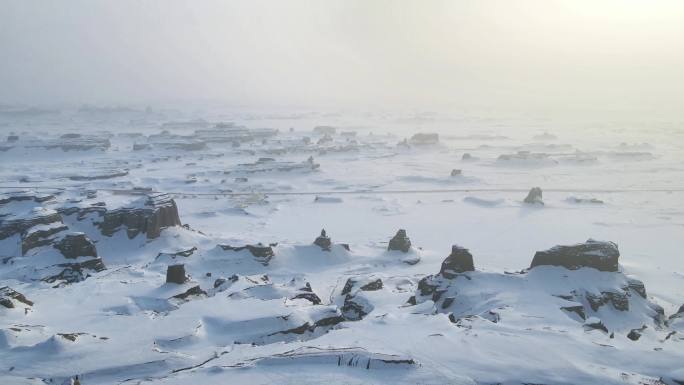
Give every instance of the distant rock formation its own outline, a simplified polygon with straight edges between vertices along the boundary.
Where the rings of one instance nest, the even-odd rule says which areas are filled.
[[[332,126],[318,125],[320,126],[315,126],[313,130],[315,134],[326,135],[334,135],[336,132],[336,128]]]
[[[126,207],[104,212],[103,222],[99,223],[99,227],[103,235],[111,236],[123,226],[126,227],[128,237],[133,238],[141,233],[146,234],[148,239],[153,239],[159,237],[162,229],[169,227],[181,225],[177,207],[175,201],[166,194],[161,194],[157,195],[149,195],[144,204],[139,207]]]
[[[439,135],[436,133],[416,133],[410,138],[409,143],[412,145],[434,145],[439,143]]]
[[[604,204],[604,201],[601,200],[596,198],[589,198],[573,197],[569,197],[566,199],[569,203],[580,204],[595,204],[597,205]]]
[[[318,246],[323,250],[326,251],[330,251],[331,249],[332,243],[330,237],[327,236],[325,229],[322,229],[321,232],[320,236],[319,236],[315,239],[314,244]]]
[[[539,187],[533,187],[529,192],[527,196],[524,200],[525,203],[530,204],[535,204],[544,205],[543,199],[542,196],[542,189]]]
[[[388,247],[388,251],[401,251],[406,253],[410,250],[411,246],[411,242],[407,235],[406,230],[400,228],[396,234],[389,242]]]
[[[466,249],[457,245],[453,245],[451,253],[443,262],[440,270],[440,274],[447,278],[453,278],[457,274],[475,270],[472,256],[468,249]]]
[[[613,242],[606,242],[590,239],[584,243],[567,246],[556,246],[548,250],[536,252],[532,262],[530,268],[543,265],[548,265],[561,266],[573,270],[585,267],[590,267],[602,271],[618,272],[619,247]]]
[[[75,181],[86,181],[99,180],[110,179],[128,175],[129,171],[127,170],[111,170],[111,171],[94,174],[86,175],[75,175],[69,176],[69,179]]]
[[[188,277],[186,276],[184,264],[179,264],[175,265],[169,265],[167,268],[166,279],[166,283],[182,284],[188,281]]]
[[[60,251],[65,258],[76,258],[84,256],[96,257],[98,256],[95,244],[83,233],[74,233],[66,235],[58,242],[53,246]]]

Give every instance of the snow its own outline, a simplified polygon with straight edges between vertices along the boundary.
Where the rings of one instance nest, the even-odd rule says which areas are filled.
[[[560,127],[532,122],[500,124],[477,120],[435,120],[419,128],[402,117],[309,115],[293,120],[243,113],[176,116],[175,122],[206,122],[233,121],[240,135],[258,134],[258,140],[203,142],[204,138],[230,136],[233,129],[199,131],[191,124],[169,124],[166,118],[141,126],[65,111],[58,123],[8,121],[0,130],[5,138],[11,130],[21,138],[12,149],[0,153],[0,188],[3,197],[20,193],[41,198],[0,204],[0,223],[77,209],[100,208],[106,210],[147,208],[150,191],[168,194],[175,200],[183,225],[164,229],[159,238],[128,237],[125,227],[110,237],[100,233],[98,213],[60,215],[65,226],[92,239],[107,269],[76,283],[58,287],[40,280],[66,261],[54,247],[43,246],[22,257],[19,233],[0,241],[0,283],[25,295],[35,305],[10,309],[0,306],[0,384],[58,383],[78,374],[82,384],[148,383],[153,384],[291,384],[495,384],[632,384],[682,381],[684,316],[673,316],[684,302],[684,196],[684,134],[669,126],[598,131],[591,126]],[[592,238],[616,242],[621,254],[619,272],[540,266],[527,271],[535,252]],[[436,274],[454,243],[470,249],[477,270],[443,282],[442,298],[418,297],[415,306],[408,303],[425,277]],[[587,306],[585,293],[620,292],[634,277],[645,283],[647,299],[630,290],[628,312],[607,304],[583,318],[560,307]],[[70,132],[89,134],[89,140],[109,139],[108,149],[70,150],[29,148],[66,141],[60,135]],[[228,251],[217,245],[244,246],[276,244],[267,265],[246,250]],[[413,246],[409,252],[387,251],[387,243],[399,228],[406,230]],[[419,132],[439,132],[439,145],[407,146],[397,144]],[[184,263],[190,281],[179,285],[164,282],[168,264]],[[545,205],[531,208],[522,202],[531,187],[541,186]],[[359,320],[336,320],[350,301],[368,313]],[[330,141],[317,146],[316,125],[337,127]],[[324,227],[334,244],[329,252],[311,244]],[[128,174],[109,179],[73,180],[72,176],[101,176],[113,170],[128,170]],[[191,143],[206,142],[206,148],[186,150],[158,145]],[[669,324],[656,326],[656,304],[662,307]],[[630,330],[647,325],[637,342],[626,337]],[[198,285],[206,294],[173,298]],[[322,303],[316,304],[299,295],[307,292],[307,284]],[[382,289],[360,290],[360,286],[381,279]],[[349,278],[358,281],[348,296],[341,292]],[[583,326],[601,321],[611,333]],[[151,148],[133,152],[133,143],[152,143]],[[463,176],[450,177],[452,169],[463,169]],[[44,231],[61,224],[36,225]],[[171,254],[196,248],[189,256]],[[356,131],[353,138],[339,132]]]

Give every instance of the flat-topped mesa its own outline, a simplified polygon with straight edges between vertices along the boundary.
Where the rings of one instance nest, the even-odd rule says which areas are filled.
[[[544,205],[542,194],[542,189],[539,187],[533,187],[529,192],[526,198],[524,199],[524,203],[531,204],[535,204]]]
[[[388,251],[401,251],[406,253],[410,250],[411,246],[411,242],[407,235],[406,230],[403,229],[399,229],[396,234],[389,242],[388,247]]]
[[[451,253],[443,262],[439,273],[446,278],[454,278],[457,274],[475,270],[474,268],[473,257],[468,249],[461,247],[453,244]]]
[[[590,239],[584,243],[573,245],[561,246],[556,246],[548,250],[536,252],[530,267],[531,268],[544,265],[561,266],[571,270],[575,270],[584,267],[594,268],[601,271],[618,272],[618,259],[620,255],[617,245],[612,242],[598,241]]]
[[[326,251],[330,251],[331,249],[332,243],[331,239],[327,235],[325,229],[322,229],[321,232],[320,236],[315,239],[314,244],[318,246],[323,250]]]
[[[166,194],[160,194],[156,195],[148,195],[146,200],[138,207],[125,207],[118,209],[107,211],[104,215],[103,221],[99,225],[102,235],[111,236],[123,226],[127,227],[127,233],[129,238],[133,238],[141,233],[145,233],[148,239],[153,239],[159,237],[162,229],[181,225],[177,207],[175,201]]]
[[[53,246],[60,251],[65,258],[75,258],[87,256],[94,257],[98,256],[95,244],[83,233],[72,233],[66,235],[58,242]]]

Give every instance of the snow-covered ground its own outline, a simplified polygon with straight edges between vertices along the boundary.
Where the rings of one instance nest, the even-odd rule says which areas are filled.
[[[324,384],[684,384],[684,288],[684,128],[669,123],[573,123],[389,115],[197,113],[83,109],[56,113],[2,112],[0,121],[0,285],[24,295],[23,301],[7,290],[0,293],[12,306],[0,306],[0,384],[59,383],[79,374],[82,384]],[[536,251],[585,242],[589,238],[614,242],[620,248],[619,271],[541,266],[529,269]],[[437,275],[453,244],[465,247],[473,255],[475,270],[450,277]],[[388,251],[388,241],[403,228],[412,242],[409,252]],[[183,263],[188,278],[182,283],[166,283],[167,266]],[[531,187],[542,188],[544,204],[523,203]],[[324,228],[333,243],[328,250],[312,243]],[[438,143],[420,143],[414,133],[439,133]],[[426,293],[420,282],[433,282],[440,294]],[[632,283],[644,282],[645,298]]]

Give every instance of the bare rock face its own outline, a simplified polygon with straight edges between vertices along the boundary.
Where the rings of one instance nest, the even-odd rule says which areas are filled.
[[[33,302],[29,300],[22,294],[14,290],[7,286],[3,286],[5,287],[0,287],[0,305],[1,305],[7,308],[15,308],[17,303],[22,303],[28,306],[32,306]]]
[[[367,278],[357,277],[352,277],[347,280],[342,290],[341,295],[345,295],[352,294],[358,291],[375,291],[383,289],[383,281],[379,278],[375,279],[366,277]]]
[[[469,271],[474,271],[474,267],[473,258],[468,249],[466,249],[457,245],[453,245],[451,253],[443,262],[440,270],[440,274],[447,278],[453,278],[457,274]]]
[[[28,251],[35,248],[52,244],[55,240],[58,234],[68,229],[67,226],[62,223],[60,217],[59,221],[43,225],[37,225],[21,233],[21,237],[22,255],[26,255]]]
[[[141,233],[145,233],[148,239],[153,239],[159,237],[162,229],[181,225],[177,207],[175,201],[166,194],[150,196],[142,207],[128,208],[123,208],[105,212],[103,219],[99,226],[103,235],[111,236],[123,226],[126,226],[128,237],[133,238]]]
[[[238,252],[244,250],[248,250],[255,258],[258,261],[265,266],[270,262],[274,255],[273,247],[277,246],[277,243],[266,245],[259,243],[256,245],[252,245],[238,246],[236,247],[228,245],[218,245],[221,249],[229,251],[234,251]]]
[[[411,246],[410,240],[407,236],[406,230],[400,229],[396,234],[389,242],[388,247],[388,251],[394,251],[392,250],[401,251],[406,253],[410,250]]]
[[[303,299],[307,300],[313,304],[317,305],[321,304],[321,300],[319,296],[313,292],[313,290],[309,282],[306,282],[304,287],[300,288],[298,293],[291,297],[291,299]]]
[[[542,196],[542,189],[539,187],[533,187],[529,192],[527,196],[524,200],[524,203],[531,204],[545,205],[544,204]]]
[[[583,326],[586,331],[596,330],[600,330],[604,332],[604,333],[608,333],[608,329],[601,320],[595,317],[590,317],[590,318],[586,320]]]
[[[326,251],[330,251],[332,244],[330,237],[327,236],[325,229],[322,229],[321,232],[320,236],[315,239],[314,244],[320,247],[321,247],[322,250]]]
[[[365,297],[348,294],[345,298],[343,306],[340,309],[342,315],[346,320],[353,321],[357,321],[362,319],[372,311],[374,307]]]
[[[170,283],[181,284],[185,283],[188,279],[185,272],[184,264],[180,264],[176,265],[172,265],[168,266],[167,270],[166,279],[166,283]]]
[[[173,296],[172,298],[174,298],[180,300],[188,301],[189,300],[193,297],[202,297],[207,296],[207,295],[206,291],[202,290],[199,285],[197,285],[192,287],[184,292]]]
[[[26,234],[30,229],[40,225],[47,227],[62,224],[62,219],[59,213],[55,211],[41,207],[41,203],[54,198],[52,195],[44,195],[27,192],[22,192],[0,197],[0,230],[0,240],[5,239],[16,234]],[[32,201],[36,206],[26,211],[19,213],[12,208],[14,203]]]
[[[90,277],[90,272],[99,272],[105,270],[106,268],[101,258],[97,257],[83,262],[59,264],[55,266],[63,269],[60,273],[43,278],[42,280],[49,283],[68,284],[80,282]]]
[[[602,271],[618,272],[618,259],[620,255],[616,244],[612,242],[606,242],[589,239],[587,242],[579,244],[567,246],[557,246],[545,251],[538,251],[535,255],[531,264],[530,268],[543,265],[561,266],[571,270],[575,270],[584,267],[590,267]]]
[[[83,233],[74,233],[65,235],[58,243],[53,246],[60,251],[65,258],[75,258],[85,256],[97,257],[97,251],[94,243]]]

